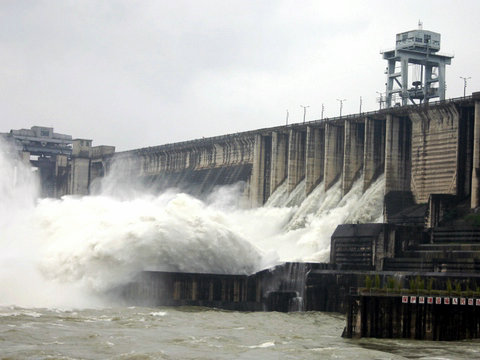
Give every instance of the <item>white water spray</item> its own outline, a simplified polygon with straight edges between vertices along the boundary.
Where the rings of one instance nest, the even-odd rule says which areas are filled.
[[[219,188],[203,202],[185,194],[169,191],[157,196],[133,193],[126,196],[107,179],[108,194],[83,197],[68,196],[61,199],[45,199],[35,202],[34,178],[29,168],[14,164],[0,151],[0,165],[5,176],[0,181],[3,220],[0,240],[2,247],[0,285],[5,290],[0,295],[0,304],[13,304],[25,306],[90,306],[98,304],[98,297],[107,290],[127,282],[140,271],[151,270],[248,274],[285,261],[328,261],[331,234],[337,225],[344,222],[372,222],[381,218],[384,180],[380,179],[362,195],[362,181],[357,181],[350,192],[342,198],[340,184],[336,184],[326,192],[322,183],[305,199],[304,192],[305,186],[303,181],[289,196],[283,183],[272,196],[266,206],[255,209],[243,209],[238,206],[242,185]],[[123,194],[120,198],[112,193],[113,188],[117,189],[116,194]],[[14,187],[15,170],[18,176]]]

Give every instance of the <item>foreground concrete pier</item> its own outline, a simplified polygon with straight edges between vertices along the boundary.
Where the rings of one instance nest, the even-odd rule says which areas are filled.
[[[389,295],[381,294],[370,294],[364,292],[358,296],[352,296],[349,308],[347,312],[347,324],[343,336],[356,338],[363,337],[390,338],[404,338],[422,340],[459,340],[480,338],[480,297],[469,297],[450,295],[431,295],[393,294]]]

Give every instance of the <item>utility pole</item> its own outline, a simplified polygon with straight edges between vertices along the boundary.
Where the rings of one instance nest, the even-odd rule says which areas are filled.
[[[286,111],[286,124],[288,127],[289,113],[288,108]]]
[[[340,117],[342,116],[343,102],[347,100],[345,99],[338,99],[336,100],[340,102]]]
[[[361,115],[362,111],[362,96],[360,96],[360,101],[359,112]]]
[[[471,77],[464,77],[460,76],[460,78],[464,80],[464,93],[463,97],[467,97],[466,96],[467,80],[471,79]]]
[[[323,120],[324,116],[324,105],[322,102],[321,113],[321,120]]]
[[[306,106],[300,105],[300,108],[301,106],[304,110],[303,121],[303,123],[305,123],[306,115],[306,108],[310,107],[311,106]]]

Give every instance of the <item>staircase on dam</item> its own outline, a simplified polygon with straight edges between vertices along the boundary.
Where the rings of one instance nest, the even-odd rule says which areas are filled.
[[[384,259],[384,271],[390,271],[446,272],[453,272],[457,273],[462,272],[472,273],[480,271],[480,227],[475,227],[463,226],[461,227],[440,227],[432,229],[429,242],[409,246],[399,257]]]

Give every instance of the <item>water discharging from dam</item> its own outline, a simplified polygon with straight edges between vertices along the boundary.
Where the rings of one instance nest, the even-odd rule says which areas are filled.
[[[303,182],[289,196],[284,185],[280,186],[263,208],[245,209],[238,206],[241,186],[220,188],[203,202],[185,194],[169,191],[159,195],[138,194],[127,198],[119,198],[105,194],[83,197],[68,196],[61,199],[37,199],[35,176],[29,168],[0,151],[0,169],[3,175],[0,181],[0,239],[1,243],[0,304],[14,304],[22,306],[86,306],[103,305],[102,295],[104,291],[124,283],[143,270],[154,270],[235,274],[248,274],[287,261],[328,261],[331,234],[339,223],[381,221],[384,181],[381,177],[362,195],[362,179],[356,182],[350,192],[342,197],[339,182],[326,192],[322,183],[305,199]]]

